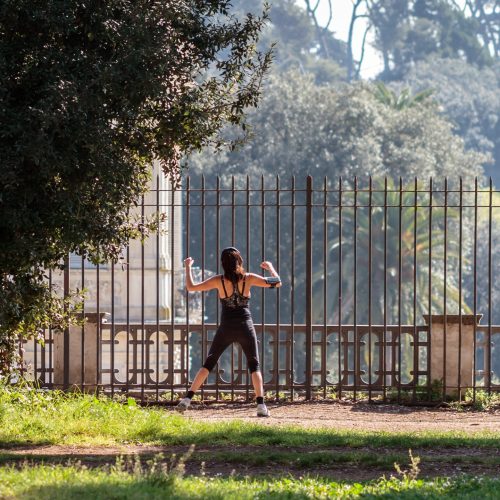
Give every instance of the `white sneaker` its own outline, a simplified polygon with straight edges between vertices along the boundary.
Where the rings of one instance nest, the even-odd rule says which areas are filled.
[[[258,404],[257,407],[257,416],[260,417],[269,417],[270,415],[270,413],[266,405],[264,403],[262,404]]]
[[[181,400],[176,407],[176,410],[181,413],[184,413],[189,407],[191,403],[191,399],[186,397]]]

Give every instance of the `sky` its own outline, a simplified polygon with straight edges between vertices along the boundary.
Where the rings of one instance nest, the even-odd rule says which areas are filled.
[[[329,29],[334,32],[337,38],[347,42],[349,28],[352,12],[352,0],[332,0],[333,8],[333,18]],[[373,42],[373,34],[369,34],[367,40],[367,44],[365,48],[365,54],[361,71],[362,78],[368,79],[373,78],[383,70],[383,61],[379,55],[372,46]],[[353,47],[355,59],[359,59],[361,48],[361,43],[366,23],[365,19],[361,19],[356,22],[354,36],[354,42]],[[328,20],[329,11],[327,7],[328,2],[321,0],[318,9],[318,21],[324,25]],[[301,0],[297,2],[304,7],[304,2]]]

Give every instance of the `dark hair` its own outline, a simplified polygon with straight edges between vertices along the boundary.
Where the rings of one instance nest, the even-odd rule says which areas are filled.
[[[228,247],[223,250],[221,254],[221,261],[224,272],[224,277],[228,280],[234,283],[238,281],[244,277],[245,271],[243,267],[243,261],[242,257],[240,253],[236,248],[232,247]]]

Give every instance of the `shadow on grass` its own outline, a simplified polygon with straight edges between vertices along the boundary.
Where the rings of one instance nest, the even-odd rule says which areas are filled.
[[[80,499],[102,500],[117,499],[132,499],[136,500],[147,499],[171,499],[200,498],[213,500],[218,499],[241,498],[302,499],[309,497],[302,492],[287,491],[281,492],[273,492],[262,486],[260,493],[254,489],[243,494],[233,486],[229,491],[222,485],[217,486],[209,484],[205,486],[201,485],[186,492],[181,482],[165,480],[157,481],[146,479],[124,479],[122,483],[115,481],[111,484],[91,484],[87,483],[77,484],[61,484],[31,487],[23,491],[21,498],[25,498],[69,500]]]
[[[176,488],[173,482],[163,482],[159,484],[155,484],[148,480],[139,480],[132,481],[130,480],[125,480],[121,483],[114,480],[111,484],[90,484],[86,483],[76,484],[57,484],[42,486],[34,486],[23,491],[21,498],[45,499],[72,500],[76,498],[81,499],[103,500],[114,499],[124,499],[128,498],[139,499],[172,498],[181,498],[176,492]]]
[[[176,430],[164,429],[158,427],[138,429],[133,435],[134,440],[165,445],[184,445],[188,444],[203,445],[211,445],[305,447],[339,447],[358,448],[362,447],[411,448],[448,447],[452,448],[465,447],[482,447],[499,449],[500,433],[492,433],[472,434],[464,432],[439,432],[431,431],[420,433],[374,432],[322,429],[307,429],[291,427],[270,427],[238,421],[227,422],[215,424],[190,421],[185,428]]]

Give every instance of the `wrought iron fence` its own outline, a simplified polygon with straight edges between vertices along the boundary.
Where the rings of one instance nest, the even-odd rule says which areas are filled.
[[[469,187],[460,180],[396,181],[308,179],[188,177],[177,192],[159,175],[150,191],[143,199],[138,212],[141,217],[160,211],[168,215],[160,230],[143,244],[133,241],[123,252],[123,261],[96,267],[76,256],[70,256],[62,273],[51,272],[51,280],[62,291],[77,287],[88,289],[83,314],[89,318],[84,327],[73,327],[64,332],[47,331],[44,345],[31,340],[24,345],[25,370],[43,386],[132,394],[146,401],[170,401],[186,390],[207,353],[216,330],[219,311],[217,293],[189,294],[184,289],[182,258],[190,254],[195,260],[195,275],[200,280],[220,272],[219,253],[224,246],[238,246],[250,271],[257,272],[261,260],[273,260],[284,282],[280,290],[253,289],[251,303],[258,339],[265,389],[277,398],[345,397],[427,403],[453,397],[475,397],[477,391],[500,391],[500,325],[500,264],[498,254],[498,193],[490,182],[485,188],[477,180]],[[240,347],[234,344],[223,356],[202,390],[203,399],[249,399],[249,377]]]

